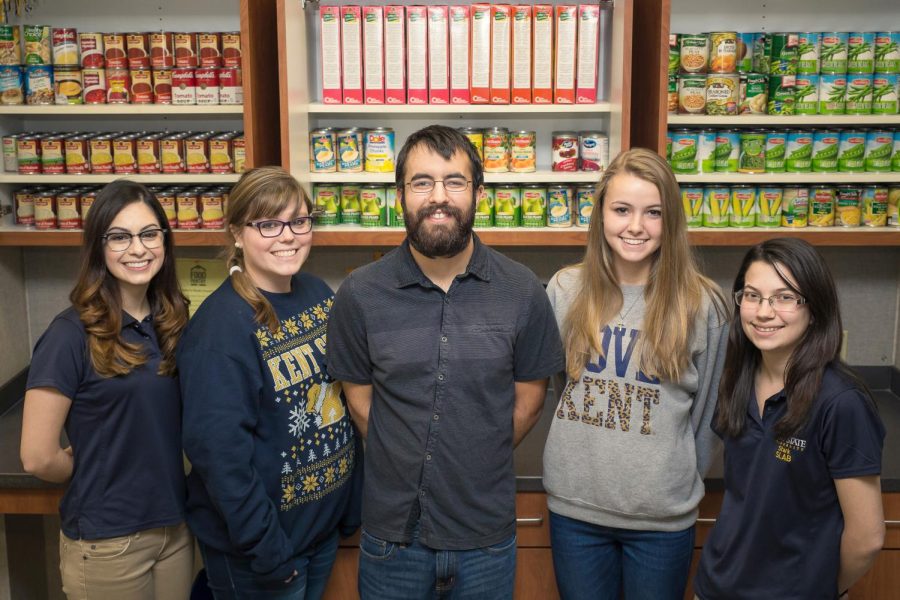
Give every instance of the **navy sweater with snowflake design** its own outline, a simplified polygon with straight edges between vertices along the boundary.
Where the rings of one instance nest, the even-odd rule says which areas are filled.
[[[287,580],[300,556],[315,543],[329,537],[342,523],[353,522],[354,497],[358,445],[339,386],[326,373],[325,353],[326,325],[334,296],[330,288],[317,277],[301,274],[294,276],[289,294],[264,293],[279,317],[280,329],[274,333],[254,320],[254,309],[236,293],[228,279],[202,303],[183,335],[177,357],[184,406],[183,419],[184,450],[193,467],[188,479],[187,521],[201,542],[221,551],[249,559],[260,581]]]

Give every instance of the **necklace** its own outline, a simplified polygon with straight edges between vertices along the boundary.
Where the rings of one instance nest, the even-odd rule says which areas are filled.
[[[635,298],[624,313],[620,310],[617,321],[619,322],[614,329],[619,329],[624,330],[625,328],[624,322],[628,315],[641,297],[643,292],[638,292],[635,297]],[[623,309],[624,307],[624,293],[623,295]]]

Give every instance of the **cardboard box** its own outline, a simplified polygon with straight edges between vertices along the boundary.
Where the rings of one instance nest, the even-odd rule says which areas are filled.
[[[448,6],[429,6],[427,10],[428,14],[428,69],[429,91],[429,104],[448,104],[450,99],[449,84],[448,31]]]
[[[406,10],[407,44],[407,95],[409,104],[428,104],[428,71],[427,9],[423,6],[408,6]]]
[[[470,104],[469,82],[470,72],[469,39],[470,35],[469,18],[469,6],[449,6],[450,80],[450,103],[455,104]]]
[[[575,103],[575,83],[577,36],[577,5],[557,5],[555,13],[555,42],[554,87],[554,103],[565,104]]]
[[[478,3],[470,6],[471,47],[470,55],[471,59],[470,96],[472,104],[482,104],[489,103],[490,99],[491,42],[491,5]]]
[[[576,86],[576,103],[595,103],[597,99],[600,9],[599,5],[581,4],[578,9],[578,40]]]
[[[512,16],[511,5],[491,5],[491,84],[490,88],[492,104],[508,104],[510,100],[510,72]]]
[[[512,7],[512,52],[511,67],[512,71],[511,82],[511,100],[513,104],[530,104],[532,100],[532,86],[531,82],[532,64],[532,5],[517,5]]]
[[[383,7],[377,6],[363,6],[363,57],[365,104],[384,104],[385,100],[384,79],[384,20]]]
[[[405,17],[405,6],[384,6],[384,58],[385,80],[385,99],[387,104],[403,104],[407,103],[406,90],[405,68],[406,58]]]
[[[553,62],[554,40],[554,16],[553,5],[533,5],[533,37],[532,84],[532,102],[536,104],[548,104],[553,103]]]
[[[342,104],[341,50],[340,29],[340,8],[335,6],[320,6],[321,47],[320,52],[322,59],[322,86],[323,90],[322,101],[327,104]]]
[[[363,104],[361,17],[361,6],[341,6],[341,46],[343,78],[343,104]]]

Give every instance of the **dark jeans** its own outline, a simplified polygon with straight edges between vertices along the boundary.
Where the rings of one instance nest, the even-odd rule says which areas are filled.
[[[498,600],[511,599],[513,595],[516,559],[516,535],[494,545],[465,551],[433,550],[422,545],[416,536],[411,544],[403,545],[376,538],[363,530],[360,537],[359,590],[362,600],[418,600],[445,599]]]
[[[298,574],[289,582],[261,583],[250,567],[250,560],[226,554],[203,544],[199,544],[207,574],[208,585],[216,600],[272,599],[277,600],[318,600],[325,590],[336,556],[338,545],[338,535],[336,531],[332,536],[317,545],[299,558]]]
[[[625,600],[681,600],[684,595],[692,557],[694,537],[694,527],[675,532],[641,531],[605,527],[565,517],[551,512],[550,519],[553,562],[557,584],[562,600],[581,600],[587,598],[598,600],[618,600],[623,592]]]

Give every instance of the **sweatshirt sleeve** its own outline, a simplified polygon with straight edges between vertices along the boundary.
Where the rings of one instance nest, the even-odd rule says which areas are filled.
[[[718,315],[715,299],[710,299],[706,327],[706,341],[705,350],[695,355],[693,360],[698,374],[698,386],[691,409],[691,418],[695,441],[697,468],[701,477],[705,477],[716,454],[720,451],[721,443],[711,427],[712,418],[716,407],[718,388],[723,368],[728,338],[728,321]]]
[[[279,523],[277,509],[267,495],[263,481],[251,463],[254,451],[253,431],[256,426],[263,382],[255,361],[249,358],[240,360],[204,344],[184,347],[178,355],[178,367],[183,400],[183,422],[184,450],[194,470],[200,477],[215,508],[225,521],[231,543],[250,560],[251,567],[261,581],[282,581],[290,577],[294,569],[291,542]]]

